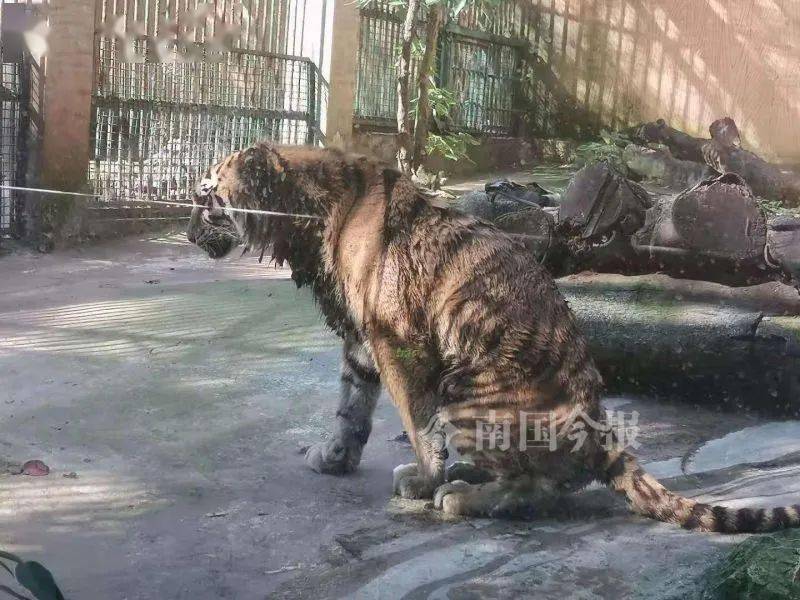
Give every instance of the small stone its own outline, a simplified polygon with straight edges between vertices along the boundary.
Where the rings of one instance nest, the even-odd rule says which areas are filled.
[[[77,473],[73,471],[73,472],[66,473],[62,475],[64,478],[73,479],[78,479],[78,475]]]
[[[50,473],[50,469],[42,460],[29,460],[22,465],[22,474],[29,476],[45,476]]]

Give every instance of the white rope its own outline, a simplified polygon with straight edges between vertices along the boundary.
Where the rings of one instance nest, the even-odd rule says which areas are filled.
[[[103,195],[75,192],[70,192],[58,190],[4,185],[0,185],[0,189],[57,195],[102,199]],[[250,214],[260,214],[270,216],[275,216],[320,220],[324,217],[313,215],[303,214],[285,213],[254,209],[248,209],[225,206],[224,209],[229,211]],[[195,208],[198,205],[173,201],[163,201],[138,198],[130,198],[121,200],[120,203],[133,202]]]

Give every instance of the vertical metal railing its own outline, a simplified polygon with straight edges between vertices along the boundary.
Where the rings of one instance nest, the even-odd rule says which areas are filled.
[[[135,29],[141,33],[131,42],[109,35],[107,24],[120,16],[111,0],[101,0],[98,10],[99,30],[96,47],[96,69],[93,122],[93,153],[89,171],[94,192],[109,200],[131,197],[176,198],[187,196],[207,166],[227,153],[264,138],[287,144],[315,144],[323,141],[320,128],[321,104],[326,99],[326,84],[313,60],[293,53],[304,50],[303,40],[306,0],[255,0],[249,3],[215,2],[213,11],[190,17],[198,2],[191,0],[182,17],[159,12],[164,5],[148,0],[136,4],[150,6],[152,10],[136,14],[122,13],[126,19],[145,18]],[[181,39],[165,41],[153,24],[158,18],[177,19]],[[219,42],[224,22],[237,22],[242,26],[225,49],[208,42],[213,39]],[[153,56],[156,38],[159,55]]]
[[[38,7],[30,0],[21,0],[17,2],[3,2],[0,6],[0,182],[6,185],[25,186],[30,151],[29,140],[35,132],[32,128],[30,114],[33,64],[23,36],[24,29],[33,22]],[[17,236],[22,234],[23,227],[20,196],[16,191],[0,190],[0,236]]]
[[[454,92],[457,99],[452,125],[455,129],[495,135],[513,135],[517,130],[519,81],[521,74],[521,49],[527,42],[521,36],[521,16],[516,2],[507,2],[487,11],[485,7],[473,6],[461,12],[457,21],[448,23],[440,36],[440,56],[436,77],[440,85]],[[396,118],[397,103],[396,86],[396,61],[401,43],[403,11],[388,0],[376,0],[361,9],[357,83],[354,112],[356,121],[361,125],[390,126]]]

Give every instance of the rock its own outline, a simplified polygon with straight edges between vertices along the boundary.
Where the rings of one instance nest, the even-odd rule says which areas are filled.
[[[740,544],[717,566],[708,571],[702,596],[703,600],[728,600],[750,598],[762,600],[795,600],[800,597],[800,530],[791,530],[775,534],[754,536]]]
[[[17,475],[22,474],[23,470],[23,466],[21,464],[8,461],[0,459],[0,475]]]
[[[45,476],[50,473],[50,469],[42,460],[29,460],[22,465],[22,474],[30,476]]]
[[[488,195],[494,207],[494,218],[509,212],[515,212],[532,206],[547,207],[555,206],[555,195],[534,182],[526,185],[519,184],[505,179],[485,183],[485,191]]]
[[[452,202],[450,206],[462,212],[487,220],[494,221],[503,215],[540,207],[551,207],[555,205],[554,199],[555,195],[535,183],[523,185],[506,180],[499,180],[486,183],[484,191],[475,191],[464,194]]]

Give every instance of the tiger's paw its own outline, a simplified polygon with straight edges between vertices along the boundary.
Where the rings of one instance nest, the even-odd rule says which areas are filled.
[[[478,467],[471,462],[463,461],[456,461],[446,468],[446,480],[450,482],[459,481],[464,481],[471,484],[487,483],[495,478],[493,474],[485,470]]]
[[[549,494],[549,490],[539,490],[526,479],[518,481],[497,480],[480,484],[472,484],[465,481],[454,481],[437,487],[434,498],[434,508],[441,510],[446,514],[454,516],[525,519],[542,516],[546,508],[558,500],[557,496]]]
[[[400,465],[393,470],[393,489],[395,494],[405,499],[431,499],[436,485],[428,478],[419,475],[416,462],[411,464]]]
[[[329,441],[316,443],[307,449],[305,459],[308,466],[317,473],[333,475],[341,475],[354,472],[360,463],[361,455],[361,448],[346,444],[335,438]]]

